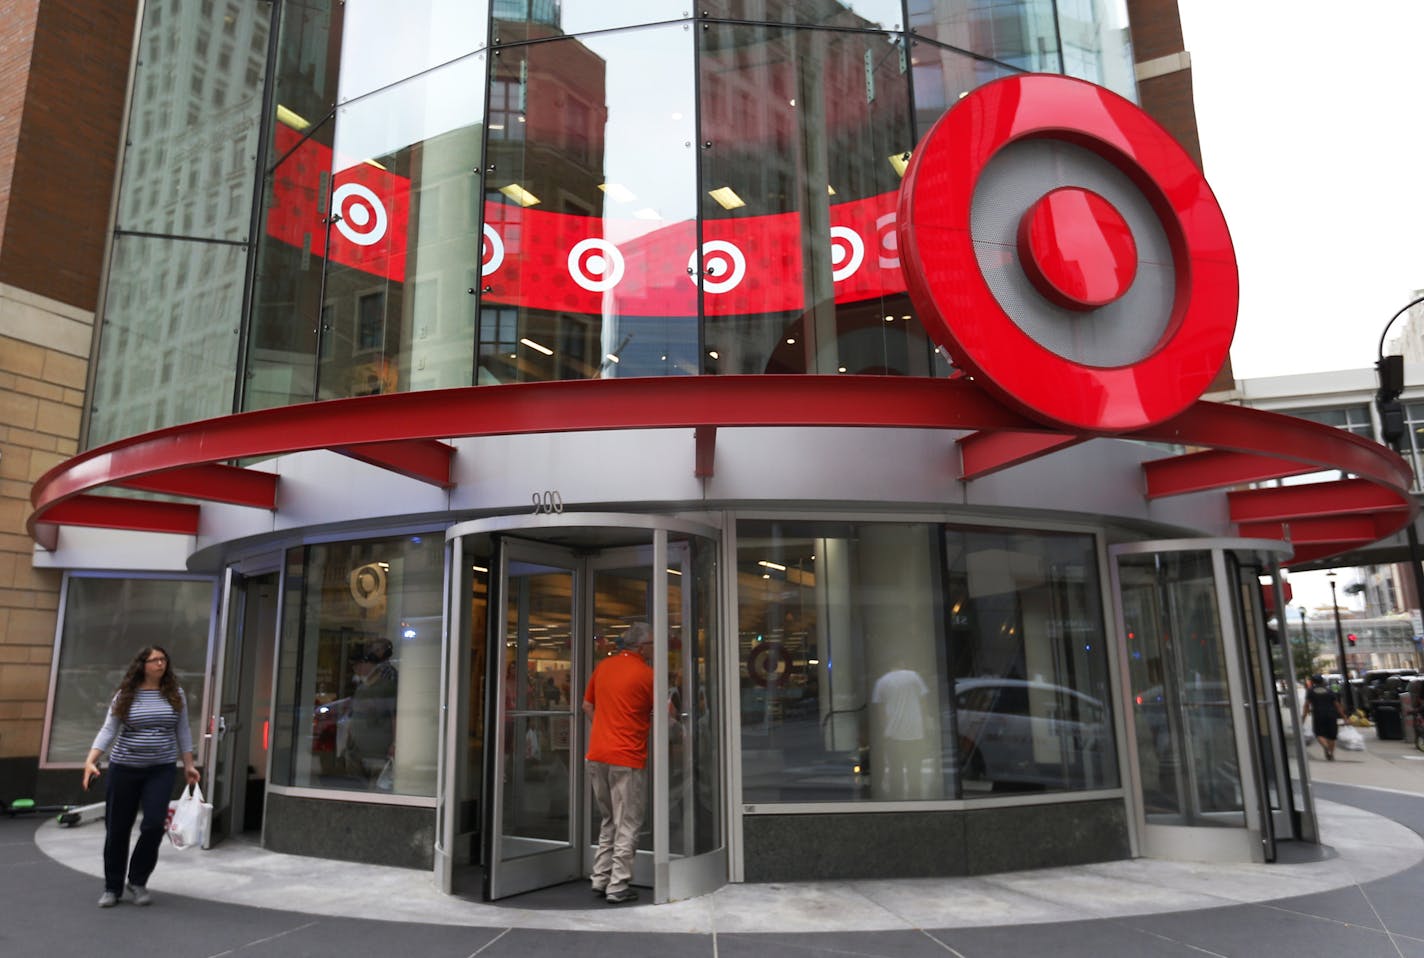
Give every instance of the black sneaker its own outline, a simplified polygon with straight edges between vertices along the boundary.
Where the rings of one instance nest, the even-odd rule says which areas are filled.
[[[637,891],[631,888],[627,888],[622,891],[608,894],[605,899],[608,904],[613,905],[621,904],[631,902],[638,900],[639,896]]]
[[[601,897],[605,896],[606,892],[606,886],[595,886],[591,886],[592,893],[596,896]]]

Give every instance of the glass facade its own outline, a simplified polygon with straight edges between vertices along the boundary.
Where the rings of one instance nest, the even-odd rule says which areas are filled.
[[[441,689],[439,681],[444,570],[443,545],[438,536],[405,537],[307,546],[288,551],[274,716],[271,781],[278,785],[421,796],[434,796]]]
[[[191,734],[196,748],[201,740],[210,620],[214,609],[215,588],[212,579],[190,580],[72,576],[67,577],[61,631],[50,705],[45,763],[82,763],[106,716],[107,710],[130,663],[141,648],[155,644],[169,651],[171,666],[186,694]]]
[[[903,290],[894,224],[897,183],[917,140],[958,96],[998,76],[1021,71],[1063,71],[1133,94],[1122,9],[1111,0],[869,0],[858,3],[718,0],[695,10],[660,0],[631,3],[424,0],[392,6],[369,0],[274,5],[264,0],[145,3],[86,445],[238,410],[399,391],[578,378],[741,373],[949,375],[950,365],[929,343]]]
[[[863,802],[973,798],[995,794],[1115,788],[1118,784],[1104,622],[1094,541],[1090,536],[923,524],[739,522],[737,575],[743,801],[750,803]]]

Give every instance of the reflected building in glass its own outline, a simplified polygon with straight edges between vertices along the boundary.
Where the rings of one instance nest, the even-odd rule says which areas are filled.
[[[71,209],[75,282],[65,286],[8,242],[0,252],[0,293],[31,311],[8,375],[64,413],[25,415],[24,482],[35,610],[9,640],[33,648],[24,761],[40,795],[67,802],[86,744],[138,636],[164,635],[188,690],[215,809],[215,841],[247,833],[268,849],[429,869],[439,888],[497,899],[588,874],[597,825],[583,764],[587,678],[635,624],[654,634],[647,806],[634,877],[666,902],[735,882],[969,874],[1135,857],[1270,859],[1278,842],[1316,840],[1313,812],[1276,691],[1293,673],[1269,607],[1289,545],[1205,487],[1144,496],[1144,470],[1188,441],[1089,431],[1043,443],[1044,424],[984,393],[936,329],[974,319],[973,297],[928,317],[908,284],[901,183],[931,127],[988,83],[1050,73],[1092,82],[1147,110],[1195,156],[1189,70],[1173,3],[1153,0],[712,0],[694,9],[661,1],[146,0],[102,37],[77,106],[109,124],[84,188],[113,201]],[[1070,183],[1061,154],[1042,153],[1036,176]],[[50,226],[20,215],[17,227],[58,247]],[[949,273],[934,280],[951,293],[972,280]],[[1002,198],[1022,215],[1036,195]],[[20,176],[21,201],[42,190]]]

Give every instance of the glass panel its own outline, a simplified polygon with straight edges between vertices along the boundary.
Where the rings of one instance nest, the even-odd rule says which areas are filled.
[[[1055,73],[1062,72],[1058,46],[1058,31],[1053,0],[909,0],[910,29],[921,36],[958,49],[989,57],[1026,71]]]
[[[275,114],[269,149],[269,167],[263,183],[264,226],[259,238],[245,381],[242,385],[242,409],[253,410],[315,400],[318,326],[332,317],[322,309],[322,270],[327,242],[330,157],[333,141],[332,105],[337,101],[339,67],[331,7],[340,5],[324,2],[312,4],[283,4],[279,43],[273,73]]]
[[[493,0],[496,42],[506,45],[524,40],[541,40],[561,35],[570,35],[619,27],[635,26],[689,18],[689,5],[685,3],[671,3],[666,0],[620,0],[616,4],[604,0]]]
[[[395,5],[386,0],[345,0],[337,9],[340,21],[337,34],[341,44],[338,103],[343,103],[462,57],[485,47],[488,22],[486,5],[468,0],[403,0]]]
[[[923,524],[891,525],[746,522],[738,526],[738,588],[743,800],[747,802],[854,801],[945,798],[940,714],[947,695],[939,618],[936,527]]]
[[[277,784],[433,796],[435,779],[442,607],[443,551],[438,537],[411,536],[369,541],[308,546],[290,552],[278,688],[278,727],[274,740],[274,780]]]
[[[1106,87],[1135,102],[1137,94],[1127,12],[1121,0],[1058,0],[1057,6],[1063,50],[1064,72]]]
[[[175,424],[229,414],[232,409],[246,256],[244,247],[216,243],[119,235],[115,236],[95,382],[90,398],[93,409],[87,440],[89,447]]]
[[[668,677],[670,696],[669,739],[669,854],[673,856],[694,855],[711,851],[722,846],[719,665],[716,635],[716,544],[703,538],[671,534],[669,548],[668,605],[670,627]]]
[[[898,30],[904,22],[900,0],[845,0],[841,2],[821,2],[809,3],[802,0],[710,0],[698,5],[709,17],[752,21],[793,23],[834,27],[844,29],[881,30]]]
[[[1003,65],[966,55],[917,38],[912,42],[911,56],[915,109],[915,126],[918,137],[923,138],[938,119],[963,96],[976,88],[994,80],[1020,72]]]
[[[909,66],[894,36],[712,23],[702,34],[700,89],[703,193],[701,199],[705,371],[723,373],[868,373],[931,374],[930,349],[903,290],[893,225],[903,156],[913,146],[907,75]]]
[[[746,522],[738,526],[739,637],[744,802],[932,800],[1011,792],[1109,788],[1117,786],[1104,631],[1093,539],[1089,536],[943,527],[925,524],[833,524]]]
[[[256,157],[271,5],[241,0],[219,0],[203,4],[146,4],[133,83],[131,109],[116,222],[117,230],[243,241],[249,234],[253,191],[252,165]]]
[[[446,814],[456,815],[456,836],[472,836],[471,840],[455,842],[456,865],[478,864],[484,793],[484,756],[486,679],[489,661],[488,654],[490,579],[494,558],[494,545],[490,535],[465,536],[461,543],[466,562],[462,574],[462,593],[467,602],[469,672],[462,692],[466,702],[466,736],[461,757],[453,774],[457,776],[455,809],[446,809]],[[459,688],[460,682],[452,682],[452,688]]]
[[[214,597],[214,583],[210,580],[181,580],[98,578],[69,575],[61,627],[54,693],[50,707],[50,734],[44,763],[82,763],[106,716],[107,710],[127,669],[140,649],[154,644],[169,652],[170,664],[186,695],[195,749],[201,742],[207,645]]]
[[[697,290],[688,273],[696,244],[692,32],[680,25],[504,48],[492,71],[477,382],[484,383],[697,373]]]
[[[953,682],[953,707],[954,749],[946,748],[946,769],[952,750],[964,797],[993,792],[1050,791],[1117,787],[1118,779],[1101,596],[1093,539],[1082,535],[973,530],[966,528],[945,531],[948,620],[947,657]]]
[[[503,819],[500,836],[500,859],[505,861],[570,845],[570,737],[574,723],[569,684],[573,658],[574,576],[571,570],[511,559],[508,566],[503,685],[505,714]]]
[[[1227,554],[1227,566],[1236,586],[1236,605],[1233,609],[1241,631],[1251,708],[1254,715],[1254,731],[1257,739],[1255,748],[1261,757],[1260,781],[1272,810],[1279,810],[1283,804],[1279,786],[1281,780],[1277,770],[1279,750],[1273,735],[1272,714],[1277,705],[1275,676],[1285,674],[1271,672],[1273,663],[1262,658],[1269,637],[1278,648],[1275,631],[1267,624],[1262,599],[1262,577],[1267,571],[1258,566],[1241,564],[1235,556]]]
[[[1236,747],[1223,657],[1224,653],[1210,553],[1121,556],[1119,566],[1143,803],[1149,824],[1244,826],[1245,820]]]
[[[470,271],[480,254],[481,126],[486,58],[479,53],[339,108],[332,150],[308,139],[290,161],[305,165],[306,183],[298,195],[308,197],[329,187],[332,225],[325,248],[326,273],[322,295],[318,399],[469,385],[472,380],[474,312]],[[307,210],[309,221],[319,222],[317,205]],[[296,234],[284,238],[295,246]]]

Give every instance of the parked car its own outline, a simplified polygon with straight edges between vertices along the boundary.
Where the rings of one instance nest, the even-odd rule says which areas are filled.
[[[973,677],[954,681],[954,715],[944,714],[944,729],[957,728],[957,737],[947,737],[946,767],[957,767],[966,794],[978,790],[1047,790],[1116,785],[1109,712],[1100,700],[1072,689],[1048,683],[997,677]]]

